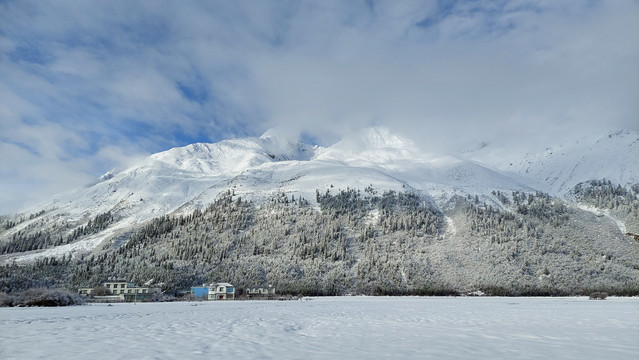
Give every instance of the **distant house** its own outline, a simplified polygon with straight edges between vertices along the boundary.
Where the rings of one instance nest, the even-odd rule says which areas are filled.
[[[246,293],[248,298],[251,299],[270,299],[274,298],[276,293],[275,291],[275,287],[274,287],[270,285],[266,287],[250,287],[246,289]]]
[[[121,301],[142,301],[151,299],[157,294],[161,294],[161,289],[154,287],[138,287],[133,283],[120,279],[115,280],[109,280],[103,283],[102,285],[106,291],[105,297],[111,299],[118,299]],[[88,296],[94,294],[95,288],[84,287],[78,289],[78,294]],[[94,298],[98,299],[102,296],[94,296]]]
[[[195,287],[191,287],[191,294],[194,299],[201,300],[207,300],[209,296],[209,287],[204,284],[201,286]]]
[[[215,283],[210,285],[208,295],[208,300],[235,300],[235,288],[232,284],[226,283]]]
[[[94,290],[94,288],[92,287],[84,287],[78,289],[78,294],[87,296],[92,294]]]

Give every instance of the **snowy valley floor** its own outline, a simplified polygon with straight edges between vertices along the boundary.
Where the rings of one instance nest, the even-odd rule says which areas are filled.
[[[624,359],[639,358],[639,298],[609,298],[603,301],[590,301],[586,298],[400,297],[329,297],[298,301],[242,301],[117,304],[97,304],[60,308],[0,308],[0,359],[106,359],[129,358],[154,359],[207,359],[225,357],[245,359],[354,359],[412,359],[435,358],[528,359],[556,358],[587,359]]]

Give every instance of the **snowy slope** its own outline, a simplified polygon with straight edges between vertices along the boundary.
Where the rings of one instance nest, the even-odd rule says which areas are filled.
[[[109,211],[116,212],[132,218],[137,222],[174,211],[184,204],[206,192],[213,192],[213,198],[223,189],[227,189],[230,180],[248,169],[258,168],[260,165],[294,157],[311,158],[315,148],[301,144],[283,143],[273,136],[257,138],[226,140],[213,144],[198,143],[154,154],[139,164],[118,173],[110,172],[101,177],[101,181],[90,187],[69,192],[59,196],[53,202],[38,206],[25,212],[36,212],[36,209],[53,209],[57,213],[63,213],[76,220],[86,215],[103,213]]]
[[[103,241],[128,230],[134,225],[165,214],[190,211],[210,204],[223,192],[232,189],[236,194],[259,202],[278,193],[303,197],[314,203],[316,190],[336,192],[348,188],[362,189],[371,184],[378,191],[391,190],[414,191],[433,204],[444,202],[454,195],[478,195],[490,200],[492,190],[542,191],[563,194],[581,181],[604,178],[623,184],[638,182],[639,136],[629,131],[613,133],[595,142],[582,141],[551,148],[541,153],[524,155],[517,161],[491,156],[487,149],[457,156],[446,154],[427,153],[417,148],[412,141],[396,135],[386,128],[372,127],[344,137],[342,141],[328,148],[308,145],[270,130],[258,138],[226,140],[211,144],[198,143],[154,154],[135,166],[120,172],[110,171],[94,185],[62,194],[53,201],[27,210],[25,214],[46,210],[44,216],[26,221],[0,235],[2,242],[15,233],[37,222],[41,225],[72,221],[80,225],[99,214],[110,212],[118,217],[118,222],[105,231],[85,239],[83,243],[67,245],[23,256],[28,259],[95,248]]]
[[[548,186],[547,191],[553,195],[562,197],[580,182],[605,178],[623,186],[639,183],[639,134],[633,131],[624,130],[611,132],[598,139],[579,139],[573,142],[549,147],[538,153],[516,154],[506,154],[487,147],[465,156],[506,171],[514,172]]]
[[[325,151],[318,156],[318,160],[342,162],[351,168],[371,168],[378,169],[416,190],[435,197],[448,196],[455,194],[471,194],[488,195],[494,190],[533,190],[529,185],[529,181],[517,174],[500,171],[471,160],[448,154],[427,153],[417,147],[411,140],[402,138],[393,134],[386,128],[375,127],[363,130],[355,136],[343,140]]]

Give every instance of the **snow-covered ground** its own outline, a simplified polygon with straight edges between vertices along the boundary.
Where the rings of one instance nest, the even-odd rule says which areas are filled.
[[[625,234],[627,231],[625,224],[621,221],[617,219],[610,215],[609,211],[605,209],[599,209],[592,206],[585,205],[580,203],[578,206],[579,209],[590,212],[594,214],[599,217],[604,216],[613,222],[617,227],[621,233]]]
[[[439,358],[524,359],[558,358],[567,359],[639,359],[639,298],[610,298],[604,301],[590,301],[585,298],[539,298],[341,297],[337,298],[316,298],[306,301],[246,301],[116,304],[112,306],[101,304],[61,308],[0,308],[0,359],[102,359],[125,358],[160,359],[208,359],[212,358],[305,359]]]

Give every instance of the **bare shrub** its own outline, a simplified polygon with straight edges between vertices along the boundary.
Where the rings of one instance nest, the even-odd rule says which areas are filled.
[[[14,306],[15,300],[14,296],[4,293],[0,293],[0,307],[9,307]]]
[[[592,300],[604,300],[608,297],[608,293],[604,292],[594,292],[589,295],[589,299]]]
[[[62,289],[55,289],[38,288],[34,289],[29,289],[16,295],[0,294],[0,306],[46,306],[50,307],[55,306],[65,306],[82,304],[83,300],[79,295]]]

